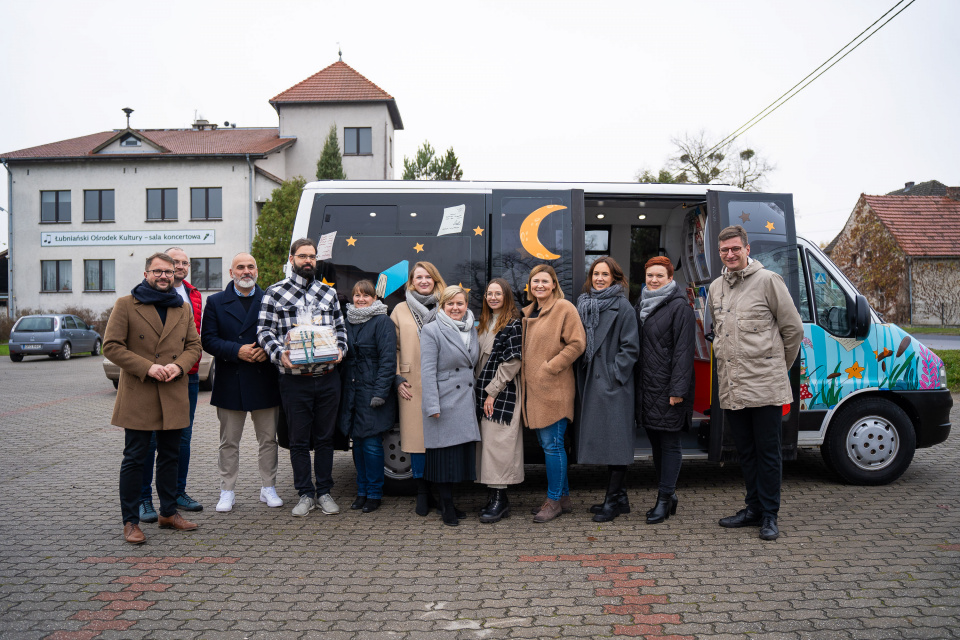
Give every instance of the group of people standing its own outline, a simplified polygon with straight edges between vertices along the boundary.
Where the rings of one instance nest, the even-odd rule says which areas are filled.
[[[283,504],[273,486],[277,463],[276,421],[281,406],[285,415],[294,483],[300,498],[291,515],[304,516],[319,507],[326,515],[340,512],[331,495],[334,429],[352,439],[358,491],[350,508],[367,514],[380,508],[384,486],[383,435],[399,421],[402,447],[418,486],[414,512],[423,517],[438,509],[444,525],[455,526],[467,515],[455,506],[454,495],[458,483],[479,482],[488,487],[488,499],[480,513],[480,522],[493,523],[512,515],[507,489],[524,481],[523,426],[533,430],[545,456],[547,483],[546,500],[532,511],[534,522],[543,523],[572,511],[565,440],[572,422],[578,463],[607,465],[608,484],[603,500],[590,508],[595,522],[607,522],[631,510],[625,486],[626,469],[634,460],[636,427],[643,427],[651,443],[658,490],[645,522],[659,524],[678,511],[676,487],[682,460],[681,434],[692,423],[696,318],[667,256],[652,257],[645,265],[645,285],[635,306],[627,299],[628,284],[620,266],[609,255],[594,260],[576,305],[566,300],[553,267],[542,263],[531,270],[525,290],[530,303],[520,309],[508,281],[495,277],[485,287],[479,320],[469,309],[468,289],[448,285],[430,262],[416,262],[407,279],[404,299],[390,314],[369,279],[356,282],[342,314],[335,289],[319,275],[315,242],[301,238],[290,246],[290,276],[263,291],[256,284],[256,263],[248,253],[235,256],[226,290],[209,298],[200,333],[171,290],[173,258],[161,253],[148,258],[143,282],[118,303],[108,325],[104,353],[123,369],[113,423],[126,428],[127,440],[121,472],[121,501],[127,542],[144,542],[135,504],[148,444],[138,430],[158,432],[157,488],[161,499],[160,525],[185,530],[197,527],[177,514],[175,437],[166,432],[186,428],[187,392],[183,369],[199,357],[200,345],[215,356],[218,372],[212,399],[221,422],[219,512],[233,509],[240,433],[247,413],[251,412],[260,445],[261,500],[274,508]],[[723,409],[750,409],[730,418],[747,482],[747,509],[719,523],[724,527],[761,526],[761,537],[774,540],[779,499],[779,424],[765,406],[723,388],[730,376],[718,362]],[[292,363],[283,336],[297,324],[297,309],[307,304],[337,333],[338,360],[300,365]],[[740,248],[736,253],[720,240],[725,269],[713,315],[719,321],[736,310],[722,306],[730,288],[739,296],[746,277],[763,268],[750,258],[745,231],[733,226]],[[772,378],[784,377],[796,336],[785,302],[783,281],[765,274],[750,281],[762,283],[761,302],[774,298],[787,320],[787,331],[779,330],[784,359],[770,364]],[[132,397],[148,397],[161,421],[144,421],[144,405],[130,406]],[[717,332],[724,353],[740,352]]]

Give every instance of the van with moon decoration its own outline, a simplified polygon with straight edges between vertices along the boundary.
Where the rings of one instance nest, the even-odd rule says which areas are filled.
[[[506,278],[524,306],[527,275],[540,262],[554,266],[567,299],[575,300],[585,280],[585,270],[595,257],[611,255],[627,272],[631,304],[638,299],[644,280],[644,263],[652,256],[665,255],[675,264],[675,279],[685,290],[696,317],[696,386],[693,427],[683,435],[683,457],[720,462],[736,460],[736,451],[718,403],[711,345],[712,323],[706,298],[709,285],[721,272],[716,236],[726,225],[741,224],[749,234],[752,257],[782,276],[804,320],[801,351],[789,374],[795,400],[783,407],[782,440],[784,460],[796,459],[799,448],[819,448],[827,467],[848,484],[881,485],[898,479],[911,463],[915,450],[944,442],[949,435],[951,402],[944,363],[929,349],[895,325],[885,322],[816,244],[796,236],[792,195],[746,192],[724,185],[614,183],[527,183],[408,181],[327,181],[309,183],[303,191],[292,236],[317,240],[323,272],[344,297],[359,279],[370,279],[389,308],[404,300],[404,287],[411,265],[422,260],[436,264],[447,283],[467,288],[471,308],[478,317],[483,287],[493,277]],[[385,437],[385,472],[393,486],[411,477],[409,457],[401,451],[398,428]],[[652,449],[642,428],[635,435],[635,460],[649,460]],[[542,462],[542,451],[526,429],[526,462]]]

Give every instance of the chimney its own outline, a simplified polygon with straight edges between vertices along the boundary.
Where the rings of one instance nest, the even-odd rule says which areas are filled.
[[[193,129],[200,131],[201,130],[215,130],[219,127],[216,123],[212,123],[205,119],[200,118],[195,121],[192,125]]]
[[[915,185],[915,182],[911,181],[912,182],[906,182],[905,185],[904,192],[905,194],[909,192]]]
[[[954,187],[946,187],[946,195],[947,197],[960,202],[960,187],[956,186]]]

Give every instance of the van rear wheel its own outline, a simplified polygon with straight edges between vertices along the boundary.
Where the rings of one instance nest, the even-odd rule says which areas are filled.
[[[384,491],[391,495],[413,495],[416,490],[416,483],[413,479],[410,454],[401,450],[399,424],[383,435],[384,463]]]
[[[827,466],[846,483],[857,485],[881,485],[890,483],[900,477],[910,465],[916,448],[916,435],[911,420],[901,408],[890,401],[878,398],[864,398],[852,401],[841,409],[831,422],[821,452]]]

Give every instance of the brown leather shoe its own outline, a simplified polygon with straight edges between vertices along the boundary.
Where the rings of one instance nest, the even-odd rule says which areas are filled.
[[[172,516],[167,517],[163,516],[159,516],[159,528],[170,528],[183,531],[194,530],[198,528],[198,525],[185,519],[177,512]]]
[[[561,512],[565,514],[573,511],[572,501],[569,495],[561,496],[559,503],[560,504]],[[530,510],[531,515],[536,515],[544,508],[545,504],[538,507],[534,507]]]
[[[545,523],[561,515],[562,511],[560,504],[560,501],[554,501],[547,499],[541,509],[533,519],[533,522],[538,523]]]
[[[126,542],[132,544],[141,544],[145,542],[145,536],[138,524],[128,522],[124,524],[123,536]]]

